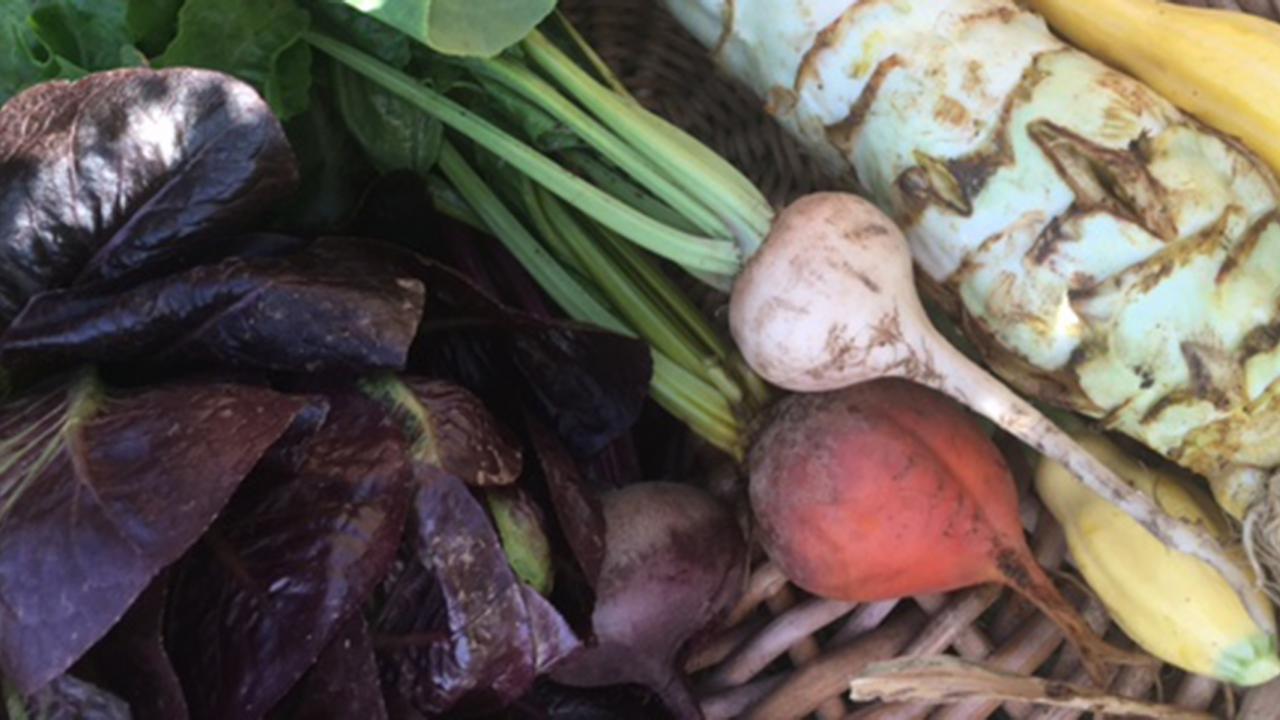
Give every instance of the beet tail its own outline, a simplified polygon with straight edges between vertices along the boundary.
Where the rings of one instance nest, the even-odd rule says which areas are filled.
[[[1106,668],[1111,665],[1158,665],[1159,661],[1145,654],[1120,649],[1102,639],[1088,624],[1079,611],[1066,600],[1040,566],[1024,552],[1006,548],[997,553],[997,567],[1007,584],[1033,604],[1053,621],[1079,652],[1085,669],[1094,683],[1100,687],[1105,687],[1107,675]]]

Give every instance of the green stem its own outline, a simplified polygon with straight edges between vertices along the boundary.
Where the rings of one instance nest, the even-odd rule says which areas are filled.
[[[689,232],[697,232],[688,220],[641,188],[589,152],[581,150],[570,150],[561,153],[561,158],[570,169],[582,175],[593,184],[641,212],[675,228]]]
[[[654,378],[651,388],[652,396],[656,401],[708,442],[739,460],[744,456],[743,438],[732,409],[717,396],[712,389],[710,393],[697,389],[701,383],[664,355],[654,352]]]
[[[692,372],[697,372],[703,364],[701,357],[684,338],[679,336],[663,310],[637,289],[633,281],[588,236],[586,232],[560,203],[543,190],[538,200],[555,233],[564,241],[581,260],[586,271],[609,298],[611,304],[638,333],[655,347]]]
[[[532,60],[617,134],[654,162],[670,178],[709,207],[718,210],[734,231],[745,254],[753,253],[770,230],[774,213],[769,204],[750,181],[728,162],[685,133],[628,98],[620,96],[601,85],[540,33],[533,31],[521,44]]]
[[[478,230],[485,231],[486,227],[485,223],[459,195],[454,187],[433,173],[424,178],[427,185],[426,192],[437,212]]]
[[[739,253],[732,242],[690,235],[653,220],[567,171],[534,149],[443,95],[421,85],[409,76],[348,45],[319,33],[309,32],[304,36],[310,44],[391,92],[437,118],[447,126],[463,134],[584,213],[628,239],[689,269],[728,275],[735,274],[739,267]]]
[[[725,223],[714,213],[660,172],[651,159],[647,158],[631,145],[617,137],[588,114],[564,98],[549,84],[528,69],[509,60],[499,59],[468,62],[468,67],[498,82],[538,106],[561,122],[652,193],[690,221],[699,231],[714,237],[727,239],[731,236]]]
[[[530,219],[535,230],[557,259],[575,273],[585,278],[590,276],[585,262],[556,230],[538,197],[535,185],[526,178],[521,178],[518,182],[519,197],[521,206]]]
[[[557,11],[556,16],[560,26],[587,60],[600,77],[611,90],[623,97],[633,99],[625,84],[621,82],[612,69],[586,40],[562,12]]]
[[[721,336],[710,326],[705,317],[667,275],[658,268],[647,256],[606,229],[602,229],[600,233],[606,248],[655,299],[660,305],[668,309],[673,318],[693,339],[718,358],[724,360],[731,356],[731,352]]]
[[[447,141],[442,145],[439,162],[440,169],[488,228],[531,274],[535,280],[571,318],[631,337],[636,334],[556,262],[508,209],[494,192],[470,166],[452,144]],[[656,348],[651,348],[654,368],[651,389],[654,399],[711,444],[741,458],[741,435],[737,419],[729,402],[717,388],[687,371]]]
[[[572,316],[585,318],[605,329],[634,337],[634,333],[618,320],[554,260],[471,167],[451,143],[446,141],[442,144],[439,160],[440,169],[492,232],[559,306]]]

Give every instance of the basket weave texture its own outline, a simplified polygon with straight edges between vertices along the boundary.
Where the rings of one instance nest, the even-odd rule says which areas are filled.
[[[695,649],[685,664],[707,718],[817,718],[972,720],[991,717],[1024,720],[1065,720],[1084,716],[1080,712],[1007,703],[976,701],[942,706],[854,704],[846,700],[848,681],[869,663],[904,656],[950,653],[1015,672],[1085,683],[1088,678],[1053,623],[1011,593],[990,585],[949,594],[858,605],[813,598],[787,583],[774,567],[762,559],[754,570],[748,590],[725,629]],[[841,187],[764,113],[759,100],[718,73],[703,49],[653,0],[567,0],[561,6],[640,102],[693,134],[739,167],[779,206],[809,191]],[[1110,677],[1109,692],[1210,712],[1213,716],[1246,720],[1280,720],[1280,680],[1246,693],[1167,667],[1125,667]],[[1097,631],[1120,647],[1133,647],[1068,567],[1063,533],[1028,489],[1029,468],[1014,468],[1022,489],[1022,516],[1039,561],[1062,580],[1059,585]],[[1242,10],[1280,19],[1280,0],[1183,0],[1183,4]]]

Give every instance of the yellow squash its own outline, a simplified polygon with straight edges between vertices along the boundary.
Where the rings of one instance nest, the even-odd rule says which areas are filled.
[[[1280,675],[1280,657],[1276,657],[1275,624],[1262,627],[1252,620],[1232,588],[1209,566],[1194,558],[1168,549],[1130,518],[1084,486],[1059,464],[1043,459],[1035,478],[1039,495],[1065,531],[1070,551],[1081,573],[1122,629],[1138,644],[1153,655],[1185,670],[1245,686],[1259,684]],[[1076,434],[1082,445],[1127,481],[1154,498],[1168,514],[1199,524],[1225,540],[1231,534],[1212,498],[1182,478],[1143,466],[1098,435]]]
[[[1081,48],[1140,79],[1176,105],[1216,129],[1235,136],[1280,172],[1280,116],[1274,100],[1280,93],[1280,24],[1240,12],[1182,6],[1157,0],[1028,0],[1025,4],[1045,17],[1051,26]]]

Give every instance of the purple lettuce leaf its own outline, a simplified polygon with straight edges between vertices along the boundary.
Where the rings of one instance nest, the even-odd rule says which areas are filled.
[[[68,674],[58,677],[39,691],[23,699],[23,710],[28,720],[133,720],[128,703],[106,690]]]
[[[241,720],[263,717],[307,671],[347,620],[361,606],[389,568],[399,544],[412,490],[408,456],[400,431],[380,406],[353,391],[330,396],[331,406],[322,426],[298,447],[279,448],[260,464],[222,517],[189,556],[176,568],[166,634],[169,650],[184,686],[193,719],[234,718]]]
[[[337,720],[351,718],[366,720],[387,720],[388,716],[383,698],[376,660],[366,621],[360,613],[354,613],[342,626],[323,651],[313,666],[269,717],[273,720]]]
[[[165,70],[127,69],[96,73],[75,82],[45,82],[14,97],[0,109],[0,325],[7,324],[33,295],[77,283],[156,275],[218,252],[218,239],[244,228],[294,187],[298,174],[282,128],[267,105],[250,86],[222,73],[186,68]]]
[[[92,666],[104,687],[127,701],[132,711],[133,720],[187,720],[189,715],[182,687],[164,644],[163,621],[169,594],[169,572],[157,577],[122,618],[89,654]]]
[[[372,625],[389,712],[392,717],[466,717],[497,710],[527,692],[538,675],[579,647],[576,636],[551,605],[516,578],[484,508],[460,478],[436,472],[425,480],[414,501],[412,556],[379,594],[382,599]]]
[[[456,384],[438,380],[385,374],[362,382],[365,393],[376,400],[399,421],[414,460],[422,466],[460,478],[469,485],[478,487],[511,485],[521,474],[523,456],[516,440],[476,396]]]
[[[160,570],[181,556],[211,523],[258,460],[291,423],[306,401],[263,389],[228,384],[185,382],[120,394],[109,392],[91,373],[83,372],[73,379],[0,405],[0,450],[6,457],[0,475],[0,671],[24,694],[33,693],[60,675],[107,633]]]
[[[97,286],[82,286],[40,294],[31,300],[0,338],[0,358],[8,368],[47,368],[88,362],[131,365],[139,373],[148,368],[202,367],[245,368],[295,372],[356,371],[403,368],[422,316],[424,297],[422,284],[387,262],[363,257],[349,263],[332,248],[321,245],[284,257],[229,258],[115,291]]]

